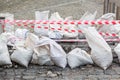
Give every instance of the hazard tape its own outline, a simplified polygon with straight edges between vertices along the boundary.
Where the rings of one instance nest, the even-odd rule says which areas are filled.
[[[96,25],[94,24],[102,25],[106,25],[113,24],[111,25],[120,24],[120,20],[109,20],[111,21],[105,20],[95,20],[97,21],[93,20],[90,21],[84,20],[83,21],[79,20],[65,21],[57,21],[43,20],[12,20],[14,21],[8,20],[0,20],[0,24],[1,22],[2,24],[4,23],[5,25],[5,23],[13,25],[21,26],[28,27],[30,23],[31,24],[55,24],[63,25],[61,24],[66,25],[70,24],[75,25],[83,25],[81,24],[90,25]],[[66,28],[51,28],[47,26],[42,27],[44,26],[39,26],[36,28],[49,29],[47,30],[57,31],[55,30],[59,31],[74,32],[84,33],[81,31],[83,30],[70,30]],[[105,32],[107,33],[99,32],[100,35],[105,36],[110,36],[114,37],[119,36],[117,34],[113,33],[109,33]],[[34,26],[32,25],[32,26],[29,27],[34,28]],[[3,28],[4,28],[4,26],[3,24]],[[116,42],[116,39],[115,40]]]
[[[71,33],[79,32],[77,33],[83,33],[83,31],[81,30],[70,30],[66,28],[51,28],[46,26],[42,27],[43,26],[39,26],[35,28],[41,28],[46,30],[57,31],[63,31]],[[109,36],[116,37],[119,36],[115,33],[111,33],[105,32],[107,33],[101,32],[98,33],[103,36]],[[34,28],[34,26],[31,26],[31,28]]]
[[[14,21],[8,20],[1,20],[0,22],[4,21],[5,23],[14,24],[57,24],[61,25],[62,24],[67,25],[68,24],[79,25],[83,24],[90,25],[98,24],[99,25],[104,25],[102,24],[108,25],[113,24],[111,25],[120,24],[120,20],[89,20],[91,21],[83,20],[84,21],[78,20],[65,21],[67,20],[60,21],[56,21],[46,20],[12,20]]]

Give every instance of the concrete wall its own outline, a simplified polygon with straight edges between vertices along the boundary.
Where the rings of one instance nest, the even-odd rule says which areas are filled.
[[[33,19],[35,18],[34,13],[37,9],[38,11],[51,10],[49,11],[54,12],[58,11],[62,17],[72,16],[76,19],[79,19],[81,16],[82,15],[87,11],[94,12],[96,10],[98,11],[98,15],[97,15],[98,17],[102,15],[103,11],[103,0],[0,0],[0,13],[10,12],[10,13],[14,14],[16,20],[17,19]]]

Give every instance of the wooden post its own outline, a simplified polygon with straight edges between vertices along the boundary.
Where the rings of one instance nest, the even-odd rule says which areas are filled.
[[[116,16],[117,16],[116,19],[119,20],[120,20],[120,7],[117,7]]]
[[[104,14],[106,13],[110,13],[108,12],[112,13],[116,13],[116,19],[118,20],[119,19],[120,21],[120,0],[104,0],[104,12],[103,10]]]
[[[104,0],[104,9],[103,14],[108,13],[108,9],[109,5],[108,7],[109,1],[110,0]]]

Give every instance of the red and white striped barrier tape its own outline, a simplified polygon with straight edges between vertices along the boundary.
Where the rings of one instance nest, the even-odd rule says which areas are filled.
[[[114,24],[112,25],[116,24],[120,24],[120,20],[110,20],[112,21],[105,20],[99,21],[101,20],[97,21],[93,21],[95,20],[89,21],[82,21],[78,20],[70,21],[52,21],[48,20],[50,21],[42,20],[12,20],[14,21],[6,20],[0,20],[1,23],[5,23],[12,24],[12,25],[17,24],[17,26],[22,26],[23,23],[24,27],[27,27],[28,24],[84,24],[88,25],[91,24],[89,25],[98,24]],[[63,28],[65,29],[61,28],[50,28],[46,26],[43,27],[39,26],[38,27],[38,28],[42,28],[47,29],[54,31],[54,30],[61,31],[61,30],[69,32],[74,32],[79,31],[77,32],[82,33],[82,31],[80,30],[70,30],[66,28],[67,29]],[[100,35],[105,36],[113,36],[111,37],[119,36],[117,34],[113,33],[109,33],[105,32],[107,33],[99,32]],[[34,28],[34,26],[31,26],[31,28]]]
[[[40,28],[53,31],[64,31],[72,33],[76,32],[83,33],[82,30],[70,30],[66,28],[52,28],[45,26],[43,27],[39,26],[36,28]],[[107,33],[101,32],[99,32],[100,35],[105,36],[110,36],[114,37],[119,36],[115,33],[111,33],[105,32]],[[34,26],[31,26],[31,28],[34,28]]]
[[[62,21],[58,21],[44,20],[12,20],[14,21],[6,20],[1,20],[0,22],[4,22],[3,21],[6,23],[13,24],[57,24],[61,25],[62,24],[67,25],[68,24],[81,25],[81,24],[92,25],[96,24],[100,25],[104,24],[106,25],[113,24],[111,25],[120,24],[120,20],[89,20],[91,21],[83,20],[84,21],[79,20],[65,21],[66,20]]]

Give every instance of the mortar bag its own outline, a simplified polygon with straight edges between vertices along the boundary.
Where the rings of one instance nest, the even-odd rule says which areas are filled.
[[[111,65],[113,59],[112,52],[110,47],[101,35],[96,31],[95,27],[89,27],[85,28],[83,27],[82,29],[84,33],[88,43],[91,49],[91,56],[94,62],[99,66],[105,70],[106,69]]]
[[[25,47],[27,47],[33,49],[35,49],[33,48],[37,45],[35,44],[38,44],[39,40],[39,37],[32,33],[29,33],[26,39],[25,43]]]
[[[114,49],[114,50],[118,57],[120,63],[120,44],[118,44]]]
[[[41,39],[40,40],[39,45],[43,45],[48,44],[50,45],[50,55],[51,59],[54,63],[56,65],[60,67],[65,68],[67,64],[66,55],[65,51],[64,51],[60,45],[54,41],[46,37],[45,37]]]
[[[25,39],[24,40],[27,38],[27,34],[30,32],[26,29],[20,29],[18,28],[15,32],[15,36],[21,39]]]
[[[44,45],[40,46],[42,45],[38,45],[34,48],[34,52],[32,58],[31,63],[35,64],[44,65],[53,65],[53,62],[51,61],[50,54],[50,50],[48,45]]]
[[[89,64],[93,64],[93,62],[90,55],[85,51],[80,49],[81,48],[76,48],[74,49],[67,54],[68,65],[72,68],[75,68],[79,66]]]
[[[31,49],[22,47],[17,47],[17,48],[13,53],[11,56],[11,60],[23,66],[28,67],[28,65],[32,57],[33,51]]]
[[[39,36],[43,35],[44,36],[48,36],[49,28],[48,29],[44,29],[45,26],[49,26],[49,24],[35,24],[34,30],[35,34]],[[38,20],[48,20],[49,15],[49,11],[45,11],[41,12],[37,11],[35,13],[35,19]],[[41,28],[38,28],[39,25]]]
[[[0,42],[1,46],[0,47],[0,65],[11,65],[12,63],[10,59],[10,53],[9,55],[8,49],[6,43],[5,43],[1,41]]]

